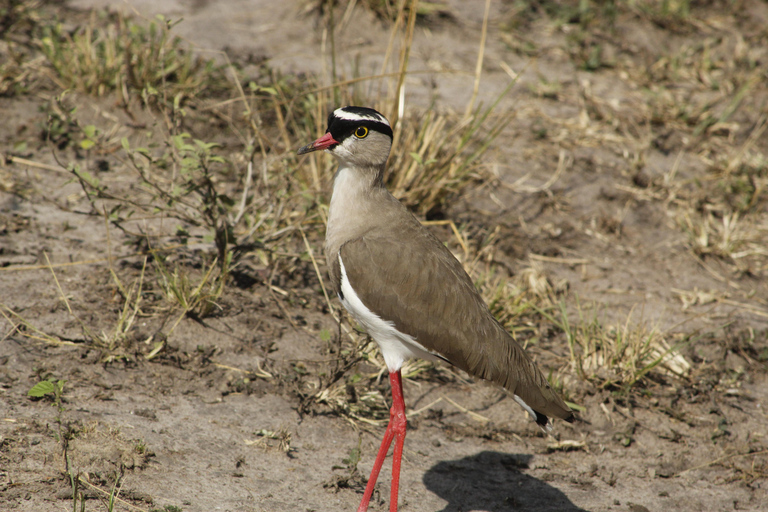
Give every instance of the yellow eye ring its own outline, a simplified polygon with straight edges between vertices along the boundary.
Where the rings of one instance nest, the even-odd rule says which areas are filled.
[[[366,137],[368,135],[369,131],[367,127],[363,126],[359,126],[355,131],[354,134],[357,138],[361,139]]]

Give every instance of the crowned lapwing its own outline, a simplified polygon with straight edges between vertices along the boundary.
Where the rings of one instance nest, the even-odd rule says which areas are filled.
[[[409,358],[442,359],[474,376],[496,383],[508,391],[543,429],[551,430],[550,416],[572,421],[573,413],[551,387],[544,376],[518,342],[512,338],[492,315],[460,263],[443,244],[420,223],[418,219],[385,188],[383,178],[393,136],[392,128],[384,116],[370,108],[347,106],[330,113],[326,134],[298,150],[298,155],[325,149],[339,160],[329,209],[325,248],[332,286],[344,306],[378,344],[389,372],[393,398],[390,419],[358,512],[366,512],[380,468],[394,439],[390,511],[396,511],[400,468],[406,430],[406,420],[400,369]]]

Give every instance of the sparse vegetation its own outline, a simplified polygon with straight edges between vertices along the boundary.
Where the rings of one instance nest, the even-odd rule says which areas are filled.
[[[183,101],[200,98],[205,91],[223,87],[225,80],[210,61],[194,60],[171,32],[174,23],[166,19],[151,20],[147,28],[125,17],[93,13],[85,25],[70,35],[58,25],[43,27],[42,51],[63,85],[91,95],[120,94],[124,105],[134,105],[136,100],[159,109],[150,132],[120,137],[121,127],[99,126],[81,118],[72,97],[58,96],[51,102],[45,137],[63,151],[76,141],[75,148],[89,155],[118,150],[139,184],[126,187],[90,169],[89,157],[84,164],[62,162],[79,182],[94,214],[100,216],[150,250],[155,282],[145,282],[152,274],[139,278],[137,294],[125,289],[116,274],[112,274],[125,302],[112,335],[98,335],[80,321],[87,338],[105,351],[104,360],[111,361],[126,351],[117,349],[140,310],[143,290],[159,290],[179,316],[142,352],[152,360],[165,346],[165,340],[186,315],[201,319],[215,313],[232,271],[253,248],[262,262],[275,269],[295,264],[282,256],[291,253],[302,225],[314,241],[322,236],[321,218],[310,212],[323,204],[321,175],[331,174],[314,160],[309,173],[296,160],[293,149],[322,130],[334,96],[342,103],[354,103],[355,88],[336,85],[319,89],[311,83],[300,86],[290,77],[278,77],[266,87],[251,81],[233,91],[245,110],[243,117],[227,119],[236,141],[227,155],[220,150],[225,138],[209,143],[183,130],[191,127]],[[423,117],[414,112],[399,120],[398,137],[388,181],[393,192],[420,214],[441,215],[445,202],[484,177],[477,165],[481,156],[512,117],[492,115],[495,107],[514,82],[491,105],[471,110],[463,120],[455,114],[429,111]],[[272,109],[276,128],[266,131],[260,127],[261,117]],[[188,252],[192,244],[214,245],[214,254]],[[413,34],[397,24],[392,29],[407,45]],[[253,178],[253,161],[261,153],[261,179]],[[372,345],[365,359],[384,368]],[[384,403],[377,391],[363,392],[361,405],[369,398]],[[174,100],[150,105],[147,97],[159,95]],[[319,401],[329,403],[328,387],[317,391]],[[280,150],[280,158],[266,159],[266,150]],[[168,76],[150,74],[157,68],[170,69]],[[401,83],[389,82],[392,97]],[[398,73],[403,74],[408,58],[402,58]],[[175,220],[171,230],[156,227]],[[184,250],[185,264],[171,263],[179,258]],[[120,81],[136,73],[129,86]],[[230,72],[240,81],[236,67],[230,65]],[[352,79],[387,80],[386,76]],[[368,99],[358,101],[378,103],[381,99]],[[177,242],[166,251],[163,244]],[[106,58],[107,66],[95,65]],[[356,353],[350,347],[344,353]]]
[[[54,72],[54,80],[62,89],[75,89],[98,97],[117,91],[127,103],[134,95],[147,102],[152,98],[177,106],[185,103],[186,99],[199,97],[209,91],[205,90],[223,79],[212,61],[194,57],[185,45],[171,31],[175,22],[160,16],[146,23],[103,11],[92,11],[90,21],[73,31],[65,30],[60,22],[40,26],[39,47]]]
[[[768,262],[768,164],[765,57],[768,40],[765,30],[739,30],[726,12],[685,0],[587,1],[518,1],[506,4],[493,61],[476,58],[475,84],[504,61],[505,79],[493,78],[495,94],[477,102],[477,89],[458,114],[435,91],[429,104],[403,104],[406,79],[415,76],[410,53],[419,29],[440,31],[440,24],[464,24],[449,8],[429,2],[310,2],[304,12],[324,28],[329,57],[321,74],[294,76],[233,53],[202,53],[176,35],[177,19],[132,17],[101,11],[74,13],[46,2],[12,0],[0,9],[0,101],[30,101],[42,114],[10,133],[0,163],[0,190],[11,197],[0,213],[1,258],[0,282],[29,279],[35,300],[11,292],[0,295],[1,341],[51,349],[50,360],[80,357],[64,370],[40,368],[2,383],[7,394],[27,379],[22,391],[59,407],[59,432],[40,430],[67,446],[84,429],[62,420],[65,379],[68,400],[109,400],[129,382],[148,394],[193,396],[207,405],[231,394],[280,395],[302,416],[341,416],[357,429],[374,430],[389,419],[384,363],[377,349],[330,297],[321,250],[333,161],[320,153],[299,159],[294,150],[324,132],[328,111],[342,104],[367,104],[384,112],[395,125],[396,138],[386,178],[389,189],[434,230],[463,263],[500,322],[548,369],[550,381],[597,430],[611,433],[597,445],[581,425],[582,439],[548,442],[555,457],[612,445],[629,451],[647,430],[671,445],[724,448],[699,467],[719,467],[721,481],[751,484],[767,478],[763,437],[735,429],[732,419],[761,399],[752,395],[768,360],[761,323],[768,315],[764,278]],[[391,32],[381,68],[364,75],[360,65],[337,58],[334,39],[355,9],[370,9]],[[73,510],[91,510],[94,495],[105,509],[182,510],[173,504],[158,508],[122,491],[122,469],[87,473],[63,460]],[[468,408],[442,396],[415,410],[408,420],[450,436],[499,439],[487,429],[508,429],[479,402]],[[420,390],[419,401],[439,386],[458,388],[465,378],[442,365],[416,360],[403,367],[407,388]],[[253,430],[245,443],[293,456],[311,448],[291,427]],[[362,486],[357,466],[364,454],[361,436],[356,448],[347,446],[333,489]],[[54,209],[63,219],[41,229],[27,203]],[[102,247],[81,249],[80,220],[92,231],[104,229]],[[446,414],[480,421],[486,430],[447,421],[437,403],[452,405]],[[286,338],[303,345],[299,355],[284,356],[276,345]],[[531,74],[507,66],[517,58],[531,59]],[[27,435],[21,425],[14,435],[0,438],[3,449]],[[142,440],[125,449],[133,455],[149,456]],[[109,372],[133,372],[125,384],[111,381]],[[624,30],[629,25],[649,37],[631,40]],[[167,382],[193,381],[180,393]],[[677,271],[690,277],[681,285],[673,281]],[[80,414],[80,407],[67,407],[67,416]],[[529,29],[548,35],[531,39]],[[138,411],[151,421],[155,411]]]
[[[685,377],[690,369],[690,365],[680,353],[680,349],[687,343],[683,340],[671,345],[659,331],[634,322],[631,313],[624,324],[616,327],[607,327],[599,320],[597,311],[585,312],[579,305],[575,320],[571,320],[564,304],[560,303],[559,317],[552,318],[565,335],[570,353],[571,367],[577,376],[595,384],[600,388],[628,393],[633,387],[655,370],[663,374]]]
[[[59,380],[45,379],[47,380],[42,380],[36,384],[27,392],[27,396],[35,398],[40,398],[50,396],[52,399],[55,406],[61,410],[62,408],[62,399],[65,381],[63,380]]]

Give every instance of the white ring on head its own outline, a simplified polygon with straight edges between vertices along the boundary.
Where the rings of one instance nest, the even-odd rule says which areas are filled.
[[[388,120],[383,116],[371,110],[370,114],[360,114],[347,111],[343,107],[337,109],[333,112],[333,116],[337,118],[349,121],[356,121],[373,120],[381,123],[390,126]]]

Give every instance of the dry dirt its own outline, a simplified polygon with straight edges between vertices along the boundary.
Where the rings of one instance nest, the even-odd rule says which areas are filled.
[[[676,340],[688,335],[692,341],[681,351],[692,367],[688,377],[654,379],[629,399],[581,382],[572,372],[563,377],[572,400],[584,406],[580,423],[555,425],[557,440],[577,442],[573,450],[555,449],[513,401],[494,388],[442,370],[405,382],[406,403],[412,412],[427,407],[410,419],[401,483],[400,511],[712,511],[768,509],[768,442],[766,438],[768,297],[765,261],[757,257],[745,263],[691,251],[690,240],[673,215],[675,203],[658,184],[671,169],[692,184],[719,158],[735,157],[768,113],[768,75],[740,99],[725,126],[693,137],[691,127],[651,122],[652,83],[640,81],[639,72],[700,41],[709,40],[716,64],[746,52],[764,71],[768,66],[768,3],[746,1],[691,3],[695,22],[676,32],[638,15],[621,14],[616,32],[593,30],[608,65],[589,71],[579,68],[570,37],[575,27],[533,17],[508,37],[515,2],[493,2],[480,96],[486,103],[510,82],[505,66],[522,74],[516,86],[497,108],[516,116],[483,159],[499,179],[454,201],[444,215],[465,227],[470,244],[479,247],[492,232],[499,240],[495,257],[515,275],[532,266],[585,302],[598,301],[605,323],[645,322]],[[0,510],[37,511],[72,510],[72,487],[64,472],[67,465],[106,492],[122,474],[118,510],[253,511],[355,510],[384,429],[350,421],[320,403],[303,412],[301,390],[330,356],[320,331],[337,332],[310,265],[302,267],[306,275],[275,277],[290,298],[279,304],[262,278],[225,290],[219,314],[200,320],[185,318],[173,332],[164,351],[149,361],[138,354],[105,364],[99,352],[83,346],[81,325],[70,315],[44,258],[56,264],[56,276],[76,315],[96,330],[110,330],[122,305],[106,263],[108,235],[103,218],[89,214],[80,186],[55,161],[49,146],[39,139],[46,94],[0,97],[0,150],[27,141],[26,159],[48,167],[0,161],[4,183],[24,182],[24,189],[0,187],[0,302],[38,329],[70,344],[50,344],[4,319],[0,331]],[[126,2],[147,18],[159,13],[184,20],[175,28],[194,48],[227,51],[233,58],[262,60],[286,73],[322,73],[324,38],[319,16],[303,0],[157,1]],[[406,83],[406,106],[463,109],[470,99],[483,15],[483,2],[450,2],[449,15],[431,17],[417,26],[410,68],[432,72],[412,75]],[[378,70],[388,38],[387,26],[358,5],[335,38],[343,69]],[[710,101],[717,109],[730,104],[682,72],[667,109]],[[116,267],[126,283],[137,277],[142,261],[118,230],[109,229]],[[568,368],[564,336],[552,336],[532,349],[545,368]],[[45,377],[66,380],[61,410],[48,399],[30,399],[26,391]],[[160,315],[143,317],[133,339],[139,345],[173,321]],[[75,96],[81,111],[123,115],[111,100]],[[370,510],[388,509],[389,479],[386,465]],[[102,494],[83,483],[86,510],[108,510]],[[123,1],[71,0],[68,7],[127,9]],[[748,150],[768,154],[768,134],[761,132]],[[359,442],[363,454],[355,474],[348,459]],[[517,51],[527,40],[536,43],[536,60]],[[766,191],[756,190],[757,206],[766,211]],[[131,177],[117,161],[108,172]],[[491,421],[480,421],[445,398]],[[63,10],[80,21],[88,16]],[[389,397],[386,377],[379,388]],[[317,255],[323,241],[312,240]]]

